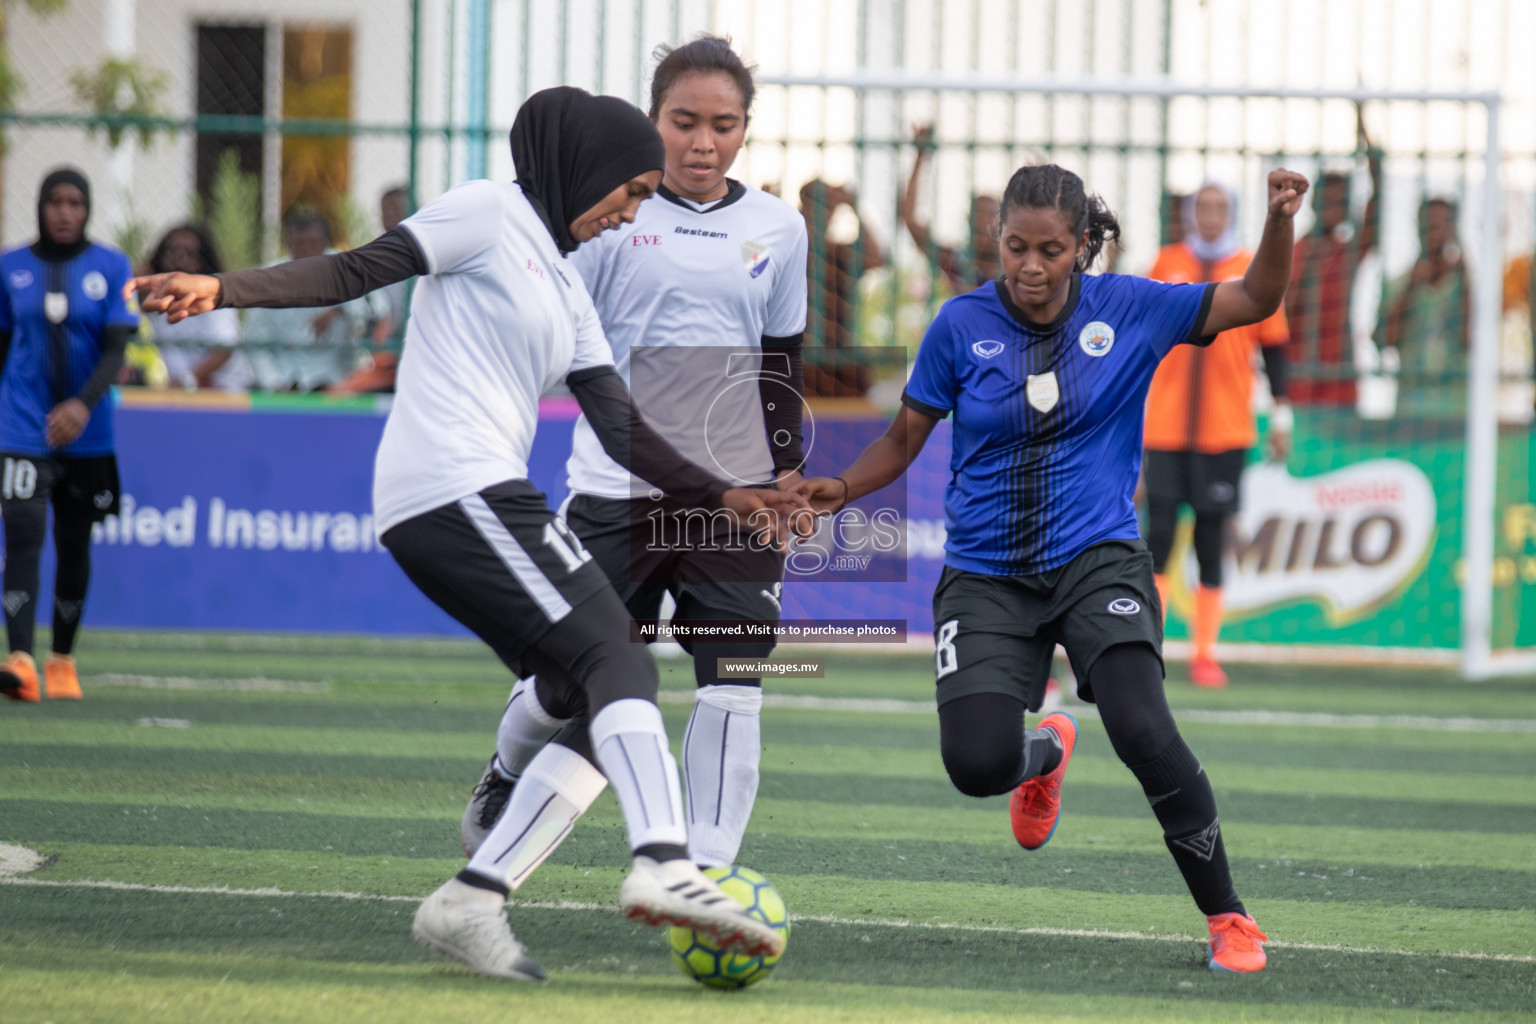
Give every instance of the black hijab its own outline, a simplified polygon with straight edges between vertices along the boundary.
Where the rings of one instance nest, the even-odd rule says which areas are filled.
[[[574,87],[556,87],[537,92],[521,106],[509,135],[518,183],[538,211],[562,253],[571,252],[578,244],[569,234],[569,224],[617,188],[639,175],[664,168],[664,149],[656,128],[638,108],[617,97],[595,96]]]
[[[48,232],[44,215],[44,208],[53,189],[60,185],[72,185],[79,189],[84,199],[86,210],[86,221],[88,225],[91,202],[89,182],[82,173],[72,168],[62,167],[50,172],[42,183],[37,201],[38,241],[31,246],[31,250],[38,258],[52,262],[62,262],[73,258],[86,250],[91,244],[83,226],[80,237],[76,242],[66,245],[55,242]]]

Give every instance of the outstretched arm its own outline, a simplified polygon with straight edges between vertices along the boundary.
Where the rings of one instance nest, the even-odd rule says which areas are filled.
[[[918,220],[916,213],[920,180],[924,166],[931,154],[933,129],[932,125],[922,125],[914,127],[914,143],[916,147],[916,155],[904,190],[899,212],[902,221],[916,245],[927,254],[932,241],[929,226]]]
[[[141,291],[140,304],[145,311],[166,313],[169,324],[222,307],[253,308],[330,307],[359,298],[379,288],[428,272],[428,264],[419,244],[407,229],[397,227],[358,249],[297,260],[264,268],[228,272],[216,275],[164,274],[133,278],[126,287],[127,292]]]
[[[684,457],[643,419],[626,386],[612,366],[598,366],[572,372],[565,380],[607,454],[621,465],[683,504],[706,509],[724,508],[738,517],[760,535],[775,537],[781,549],[791,531],[806,535],[814,531],[806,500],[795,493],[768,488],[737,488],[715,477]]]
[[[1243,278],[1217,285],[1204,323],[1200,328],[1200,334],[1207,336],[1261,321],[1269,317],[1280,307],[1291,278],[1294,232],[1293,219],[1309,186],[1304,175],[1278,168],[1268,178],[1269,208],[1260,245]]]
[[[862,496],[880,490],[902,475],[921,451],[939,420],[904,404],[885,433],[869,445],[853,463],[836,478],[819,477],[806,480],[798,488],[818,513],[831,513]]]

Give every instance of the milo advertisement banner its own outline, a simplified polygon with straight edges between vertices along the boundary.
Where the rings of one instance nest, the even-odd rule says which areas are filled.
[[[1241,487],[1241,508],[1232,525],[1224,564],[1225,641],[1452,649],[1458,647],[1465,445],[1460,421],[1404,420],[1376,423],[1315,411],[1298,415],[1295,452],[1286,464],[1255,461],[1246,468]],[[1536,511],[1530,488],[1532,452],[1527,429],[1504,429],[1500,436],[1493,644],[1496,649],[1536,645],[1536,588],[1536,542]],[[1174,554],[1168,625],[1169,638],[1186,638],[1198,576],[1188,520],[1181,525]]]

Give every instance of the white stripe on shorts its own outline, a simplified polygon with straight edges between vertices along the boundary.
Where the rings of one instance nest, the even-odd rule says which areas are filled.
[[[480,494],[474,494],[460,500],[459,505],[478,531],[515,577],[524,590],[535,600],[551,622],[560,622],[571,610],[571,606],[486,502]]]

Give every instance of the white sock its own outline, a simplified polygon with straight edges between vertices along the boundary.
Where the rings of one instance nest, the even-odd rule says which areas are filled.
[[[542,706],[538,700],[534,676],[519,680],[513,689],[498,730],[497,743],[497,771],[505,779],[517,779],[534,758],[568,721],[553,717]]]
[[[654,843],[685,845],[687,840],[676,762],[671,755],[659,707],[647,700],[632,698],[615,701],[602,709],[591,722],[590,735],[597,762],[613,786],[624,816],[631,849]]]
[[[724,866],[734,863],[749,821],[759,783],[760,739],[761,686],[713,685],[700,688],[683,744],[683,764],[687,790],[688,850],[690,859],[701,866]]]
[[[557,744],[548,744],[528,763],[511,795],[506,810],[468,865],[469,869],[488,878],[503,880],[509,889],[517,889],[570,832],[574,824],[603,790],[607,782],[597,768],[576,752]]]

